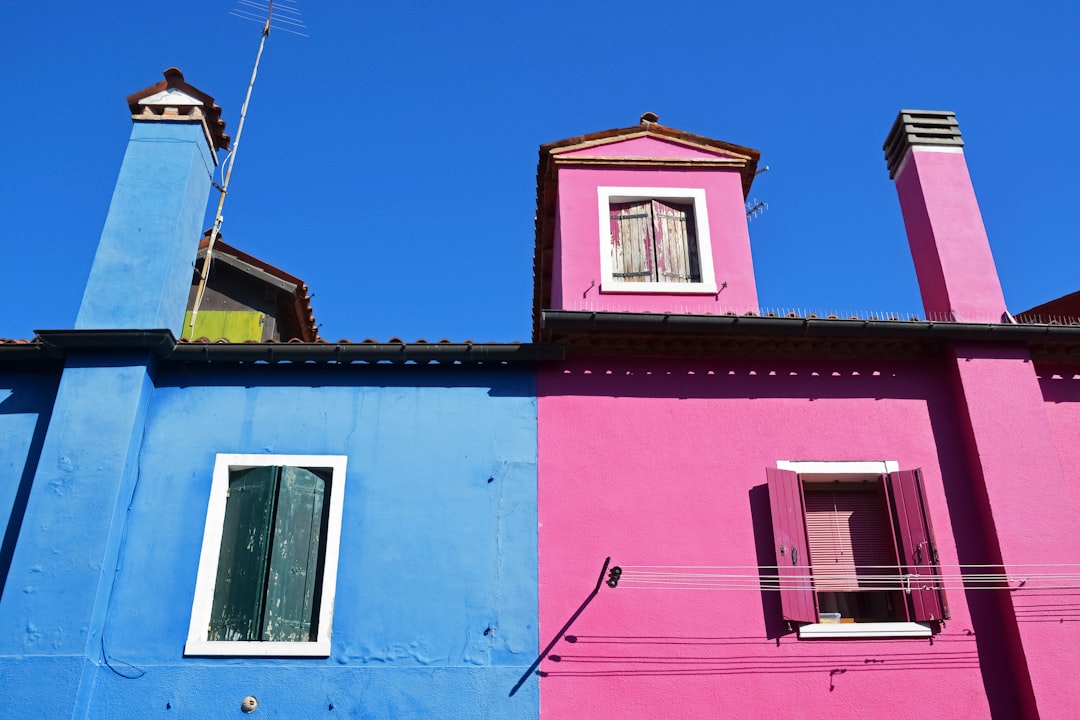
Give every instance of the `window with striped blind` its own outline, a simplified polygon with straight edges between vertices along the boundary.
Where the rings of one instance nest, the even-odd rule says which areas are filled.
[[[802,473],[786,468],[767,468],[767,476],[777,557],[777,579],[784,616],[791,623],[856,623],[937,622],[948,618],[948,608],[938,579],[937,552],[926,506],[921,470],[848,473]]]
[[[814,574],[814,584],[818,591],[856,592],[876,589],[879,585],[878,576],[897,573],[897,558],[880,483],[842,483],[834,481],[825,483],[804,483],[806,524],[810,559]]]

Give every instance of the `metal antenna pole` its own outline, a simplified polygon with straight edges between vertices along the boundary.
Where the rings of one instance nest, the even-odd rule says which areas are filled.
[[[255,62],[242,108],[233,148],[226,161],[228,165],[225,171],[214,221],[210,235],[188,328],[193,337],[197,315],[205,292],[213,250],[223,221],[222,210],[228,191],[229,184],[245,122],[247,111],[266,40],[270,32],[273,13],[273,0],[269,0],[268,14],[262,32]]]

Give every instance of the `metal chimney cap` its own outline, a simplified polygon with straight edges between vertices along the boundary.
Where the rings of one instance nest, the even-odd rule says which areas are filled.
[[[890,177],[894,177],[909,148],[916,146],[951,146],[960,148],[964,145],[954,111],[901,110],[898,115],[883,146]]]

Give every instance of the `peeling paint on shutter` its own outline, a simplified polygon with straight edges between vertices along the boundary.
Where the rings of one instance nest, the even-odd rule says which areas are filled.
[[[685,206],[654,200],[652,204],[654,219],[656,267],[656,281],[677,283],[700,282],[700,275],[695,228],[693,222],[693,206]]]
[[[940,572],[932,530],[926,508],[920,470],[894,472],[888,475],[890,491],[897,522],[897,537],[900,560],[905,572],[913,576],[906,582],[909,587],[913,610],[912,619],[916,621],[933,621],[948,619],[948,607],[938,579]]]
[[[267,563],[278,467],[259,467],[231,472],[208,637],[212,641],[249,641],[258,639],[266,584]]]
[[[782,608],[784,619],[795,622],[815,623],[818,619],[817,600],[810,576],[809,553],[804,516],[802,483],[797,473],[792,471],[766,467]]]
[[[612,203],[610,207],[611,231],[612,275],[614,279],[624,282],[645,282],[656,281],[653,259],[653,230],[652,209],[650,201],[640,201],[627,203]]]
[[[267,583],[262,640],[304,642],[316,640],[322,571],[323,540],[328,519],[328,508],[325,502],[327,480],[306,468],[282,467]]]

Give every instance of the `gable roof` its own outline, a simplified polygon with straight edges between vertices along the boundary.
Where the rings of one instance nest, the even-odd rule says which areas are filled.
[[[540,340],[541,312],[551,305],[551,272],[554,248],[554,221],[557,198],[557,167],[565,165],[574,165],[694,167],[719,167],[739,170],[745,200],[757,171],[760,151],[706,137],[658,124],[656,114],[644,113],[639,125],[596,132],[540,145],[537,175],[537,208],[535,218],[534,290],[533,301],[533,340]],[[601,147],[638,139],[649,138],[691,149],[698,152],[682,153],[680,157],[657,157],[613,156],[602,151]],[[596,152],[582,152],[594,148]]]
[[[614,165],[717,166],[738,169],[742,177],[744,197],[748,194],[755,175],[760,153],[755,150],[643,120],[638,126],[602,131],[542,145],[540,149],[541,166],[539,170],[554,174],[554,167],[563,164],[587,165],[592,164]],[[602,147],[646,137],[697,151],[693,156],[666,157],[614,156],[602,152]]]
[[[313,313],[308,286],[300,279],[280,269],[225,243],[220,237],[215,241],[212,263],[223,263],[252,278],[255,282],[271,287],[276,293],[290,297],[288,303],[290,319],[295,322],[296,339],[306,342],[319,341],[318,330]],[[197,262],[204,261],[208,247],[210,230],[208,229],[200,241]]]

